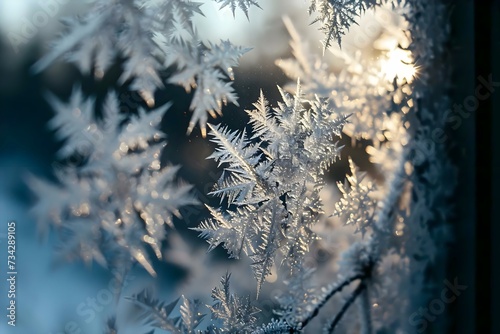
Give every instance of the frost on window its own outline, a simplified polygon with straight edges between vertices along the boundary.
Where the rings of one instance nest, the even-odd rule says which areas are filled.
[[[218,284],[211,285],[202,302],[197,294],[206,286],[181,292],[168,303],[147,290],[127,298],[137,308],[145,332],[157,328],[174,333],[399,333],[416,331],[407,318],[422,305],[426,305],[439,290],[434,283],[443,277],[444,246],[450,239],[450,198],[453,192],[455,169],[448,159],[446,144],[430,140],[433,131],[446,126],[441,113],[449,107],[449,80],[444,47],[449,32],[445,6],[437,1],[358,1],[312,0],[307,3],[312,22],[324,33],[322,47],[312,47],[286,15],[273,23],[286,26],[292,54],[274,62],[291,81],[277,88],[278,100],[267,90],[253,93],[253,105],[239,105],[233,68],[250,49],[234,45],[230,40],[200,41],[192,17],[203,14],[201,3],[186,0],[98,1],[92,1],[87,14],[66,21],[68,30],[34,69],[40,71],[60,57],[75,63],[81,71],[101,78],[118,57],[124,61],[120,84],[132,81],[131,89],[140,93],[150,109],[122,115],[116,95],[110,92],[100,108],[77,87],[66,104],[49,94],[48,98],[56,112],[49,125],[62,142],[55,184],[32,177],[29,182],[39,200],[33,209],[42,230],[54,229],[60,240],[59,254],[67,259],[78,258],[125,271],[137,262],[152,275],[156,273],[150,254],[162,259],[162,245],[183,207],[197,203],[188,186],[175,177],[180,167],[160,162],[165,136],[158,127],[171,102],[154,110],[154,94],[166,82],[182,86],[188,92],[195,90],[189,108],[192,112],[188,135],[198,125],[206,143],[213,144],[210,156],[221,173],[208,195],[219,200],[206,205],[206,217],[192,230],[208,243],[207,252],[223,247],[237,270],[231,275],[227,270]],[[344,39],[364,17],[380,11],[391,14],[368,47],[352,51]],[[216,272],[199,257],[191,262],[186,250],[176,249],[172,263],[190,262],[186,269],[197,265],[195,282],[212,283]],[[229,102],[237,106],[249,121],[239,130],[224,123],[208,124],[208,115],[216,117]],[[245,14],[247,20],[252,6],[265,10],[265,1],[239,0],[215,0],[216,6]],[[114,320],[107,324],[108,333],[117,330]],[[240,294],[237,288],[246,287],[250,294]],[[347,169],[342,171],[341,158],[345,157]],[[272,303],[265,297],[276,291]],[[328,178],[335,173],[337,185]],[[439,333],[442,324],[432,324]],[[262,315],[269,304],[272,312]],[[170,70],[168,79],[160,73]],[[430,79],[440,77],[439,84]]]

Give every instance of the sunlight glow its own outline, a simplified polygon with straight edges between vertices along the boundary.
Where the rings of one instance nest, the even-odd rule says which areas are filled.
[[[412,82],[417,73],[416,68],[413,63],[411,51],[396,48],[388,52],[385,59],[382,61],[381,72],[387,80],[392,81],[396,77],[400,80],[405,79],[408,83]]]

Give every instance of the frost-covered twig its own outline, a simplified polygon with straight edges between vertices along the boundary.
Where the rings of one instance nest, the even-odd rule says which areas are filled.
[[[320,297],[320,300],[311,313],[307,315],[303,321],[301,322],[300,327],[303,328],[318,314],[321,308],[325,305],[327,301],[337,293],[343,290],[343,288],[350,284],[356,280],[362,280],[366,277],[361,274],[349,278],[338,284],[334,284],[330,285],[326,293]]]
[[[371,307],[369,293],[368,289],[364,289],[361,294],[360,299],[358,303],[359,304],[359,308],[361,328],[361,334],[371,334],[372,332],[371,309]]]
[[[251,333],[254,334],[291,334],[300,333],[297,331],[289,325],[286,321],[282,320],[280,320],[272,319],[271,322],[262,326],[253,332]]]
[[[325,329],[325,333],[329,334],[333,333],[337,325],[340,321],[347,310],[360,294],[367,288],[366,284],[362,281],[358,286],[352,293],[344,304],[341,309],[336,315],[333,320]]]
[[[406,148],[400,158],[396,169],[389,181],[386,192],[382,201],[376,218],[373,227],[374,235],[373,233],[372,243],[373,247],[386,246],[383,239],[385,239],[389,236],[391,236],[394,230],[394,226],[395,216],[398,210],[399,202],[404,191],[404,184],[408,179],[405,169],[405,165],[408,160],[409,148]],[[374,250],[374,252],[382,252],[379,248],[378,250]]]

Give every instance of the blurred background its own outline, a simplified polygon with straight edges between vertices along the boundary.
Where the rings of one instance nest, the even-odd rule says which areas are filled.
[[[96,95],[99,102],[110,88],[128,98],[132,107],[146,106],[137,94],[128,92],[127,86],[117,86],[116,82],[120,74],[120,64],[116,64],[100,81],[81,75],[72,64],[58,61],[40,74],[34,74],[29,68],[48,50],[50,43],[61,30],[60,18],[80,13],[84,5],[81,1],[53,0],[57,3],[35,29],[26,28],[50,1],[26,0],[0,0],[0,245],[6,240],[7,222],[13,220],[17,222],[18,309],[17,326],[13,329],[0,320],[0,333],[52,334],[67,333],[99,333],[107,318],[114,313],[126,316],[127,312],[116,312],[109,297],[113,277],[109,272],[95,264],[88,268],[79,262],[61,263],[54,259],[54,240],[50,237],[41,239],[29,210],[35,200],[26,185],[26,177],[31,174],[53,180],[53,169],[57,167],[56,153],[60,144],[46,124],[52,116],[52,111],[43,94],[50,91],[62,99],[68,98],[74,85],[80,83],[85,93]],[[242,59],[235,73],[234,87],[239,97],[240,109],[231,104],[223,109],[224,116],[210,123],[223,122],[233,129],[244,128],[248,120],[242,109],[252,109],[261,88],[272,105],[280,98],[276,85],[283,86],[290,81],[275,64],[275,60],[291,57],[290,37],[283,22],[284,14],[289,17],[303,38],[308,40],[314,53],[322,54],[322,36],[307,14],[308,3],[303,0],[260,1],[261,9],[251,9],[248,21],[242,12],[237,12],[235,19],[229,9],[218,10],[218,4],[208,1],[201,7],[206,17],[198,16],[196,22],[202,40],[215,42],[228,39],[235,44],[253,48]],[[159,299],[174,300],[187,285],[193,295],[208,295],[222,274],[234,266],[249,269],[248,263],[240,264],[227,260],[224,251],[219,249],[206,256],[206,243],[186,228],[193,227],[208,215],[202,206],[182,212],[185,220],[176,222],[177,228],[164,249],[172,255],[164,262],[154,262],[159,277],[153,281],[142,269],[133,270],[123,293],[129,295],[149,286],[156,288]],[[163,161],[181,165],[180,177],[193,185],[200,202],[216,205],[219,200],[206,196],[221,173],[213,161],[204,159],[214,151],[212,143],[202,138],[197,127],[189,137],[185,134],[190,117],[189,106],[192,94],[186,94],[182,87],[168,85],[154,96],[158,106],[173,100],[173,105],[162,122],[162,129],[168,136]],[[473,88],[472,48],[473,44],[471,5],[463,1],[452,14],[454,46],[460,48],[455,60],[462,70],[455,75],[457,89],[453,98],[460,102]],[[466,240],[474,227],[463,222],[457,229],[457,239],[463,241],[457,251],[457,257],[448,264],[450,273],[460,274],[468,284],[473,285],[474,243]],[[344,151],[342,159],[326,178],[331,182],[343,179],[347,169],[347,155],[353,156],[354,161],[364,169],[371,169],[365,151],[366,143],[360,142],[358,149]],[[343,49],[353,53],[370,48],[374,39],[362,35],[354,26],[344,40]],[[467,314],[473,304],[473,292],[451,306],[451,312],[456,316]],[[327,52],[325,58],[333,70],[339,70],[343,63]],[[0,291],[0,310],[5,308],[5,279],[1,276]],[[464,129],[456,135],[460,147],[471,129]],[[235,276],[248,277],[252,272],[242,270],[233,272]],[[118,310],[129,308],[126,301],[118,304]],[[201,276],[207,269],[214,273],[209,277]],[[465,328],[471,329],[472,323],[463,320]],[[460,187],[467,187],[471,180],[467,178]],[[4,274],[4,263],[0,263],[0,276]],[[124,333],[136,333],[132,325]],[[350,147],[350,138],[343,137],[345,144]],[[467,217],[472,218],[470,209],[465,209]],[[460,197],[458,203],[464,203],[468,198]]]

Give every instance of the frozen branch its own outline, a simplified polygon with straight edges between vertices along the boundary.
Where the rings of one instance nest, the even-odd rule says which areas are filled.
[[[340,321],[347,310],[350,306],[356,299],[366,288],[366,284],[362,281],[358,286],[353,292],[349,298],[344,304],[333,320],[327,328],[326,327],[324,333],[333,333],[337,325]]]
[[[354,281],[359,279],[362,280],[367,276],[360,274],[347,279],[339,284],[335,284],[331,285],[329,291],[322,297],[320,301],[316,306],[314,310],[301,322],[301,328],[305,327],[319,312],[319,311],[333,295],[343,290],[344,286],[345,287]]]

